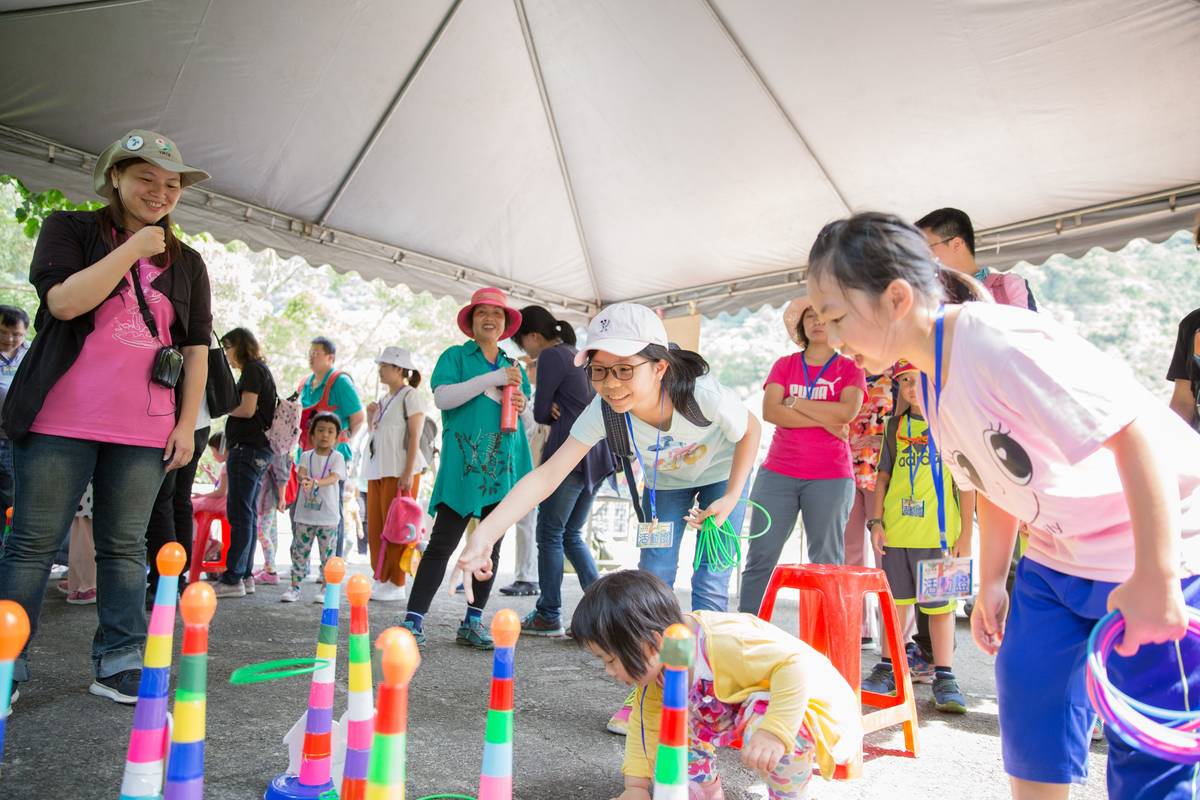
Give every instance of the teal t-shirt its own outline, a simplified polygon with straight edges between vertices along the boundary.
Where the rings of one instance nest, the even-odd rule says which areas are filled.
[[[328,404],[331,412],[336,414],[341,422],[343,433],[348,433],[350,416],[364,409],[351,378],[342,372],[330,390]],[[318,383],[314,384],[314,376],[310,375],[302,385],[299,399],[304,408],[315,406],[321,401],[326,384],[335,371],[331,371]],[[353,456],[352,451],[347,442],[341,442],[336,447],[348,464]]]
[[[518,420],[518,431],[504,434],[500,430],[501,407],[497,391],[479,394],[458,408],[442,410],[442,436],[441,461],[429,506],[431,513],[436,513],[439,505],[444,504],[461,516],[480,516],[483,508],[498,502],[509,492],[513,485],[532,469],[531,455],[522,422]],[[522,374],[521,390],[528,398],[532,391],[523,367],[501,351],[496,365],[487,361],[476,342],[469,341],[448,349],[441,354],[431,376],[430,385],[435,391],[439,386],[458,384],[500,368],[517,365]]]

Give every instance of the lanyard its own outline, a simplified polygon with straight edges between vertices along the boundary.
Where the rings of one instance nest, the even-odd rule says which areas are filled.
[[[392,403],[399,397],[400,393],[399,390],[385,398],[385,402],[381,402],[375,418],[375,424],[378,425],[381,421]]]
[[[808,373],[808,366],[804,352],[801,352],[802,363],[803,367],[802,371],[802,375],[805,387],[805,399],[811,400],[814,391],[825,372],[838,356],[838,353],[834,353],[820,369],[815,377],[810,384]]]
[[[910,414],[905,414],[906,424],[907,442],[909,449],[909,457],[908,472],[910,480],[910,499],[915,500],[915,483],[921,454],[917,449],[916,443],[913,439]]]
[[[943,465],[939,457],[933,433],[933,416],[938,413],[940,421],[940,396],[942,388],[942,364],[944,333],[944,306],[939,306],[935,321],[935,355],[934,402],[932,407],[929,402],[929,390],[927,376],[922,372],[921,379],[924,406],[928,429],[928,451],[937,500],[937,515],[941,548],[944,554],[948,552],[944,499],[945,489],[943,479]]]
[[[313,497],[317,496],[319,489],[316,485],[316,481],[323,480],[328,474],[332,457],[336,450],[332,450],[326,458],[322,473],[314,482]],[[313,468],[313,459],[315,454],[315,450],[309,452],[309,476],[316,474]]]
[[[651,518],[654,523],[658,522],[656,507],[656,490],[659,461],[661,450],[661,429],[656,424],[657,435],[655,453],[653,480],[650,486],[649,495],[650,500]],[[625,416],[630,435],[630,439],[633,449],[643,473],[645,480],[646,469],[636,442],[630,413],[626,411]],[[665,396],[660,389],[660,417],[665,404]]]

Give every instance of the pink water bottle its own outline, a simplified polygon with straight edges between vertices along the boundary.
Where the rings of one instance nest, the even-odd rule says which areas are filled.
[[[502,433],[511,433],[516,431],[518,427],[518,416],[514,402],[514,394],[517,387],[512,384],[508,384],[503,389],[502,395],[500,428]]]

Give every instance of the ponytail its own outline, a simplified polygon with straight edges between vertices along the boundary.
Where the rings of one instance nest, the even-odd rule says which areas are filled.
[[[402,376],[405,378],[407,385],[415,389],[420,385],[421,379],[421,375],[419,371],[415,369],[402,369]]]
[[[574,347],[578,341],[573,327],[567,322],[560,320],[555,320],[554,326],[557,332],[557,337],[561,339],[567,345]]]
[[[994,303],[994,299],[983,283],[973,276],[949,268],[940,268],[939,277],[942,285],[944,298],[947,303],[956,304],[971,302]]]
[[[708,427],[712,422],[703,415],[694,394],[696,380],[709,373],[709,366],[703,357],[692,351],[682,349],[672,343],[668,349],[656,344],[647,345],[639,354],[653,361],[665,361],[669,365],[663,380],[663,389],[668,395],[675,410],[690,422],[700,427]]]

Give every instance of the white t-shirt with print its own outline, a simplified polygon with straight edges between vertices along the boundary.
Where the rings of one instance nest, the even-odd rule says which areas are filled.
[[[319,488],[314,492],[305,492],[302,487],[296,502],[295,522],[307,525],[321,527],[337,527],[341,518],[341,496],[338,483],[334,482]],[[347,472],[344,456],[334,448],[329,456],[319,455],[313,450],[304,451],[297,467],[304,468],[309,476],[315,481],[334,473],[342,480],[346,479]]]
[[[629,414],[633,423],[634,441],[641,454],[647,484],[653,480],[657,446],[658,468],[657,489],[672,489],[700,487],[728,479],[735,445],[744,436],[748,424],[749,410],[734,391],[722,385],[710,374],[696,380],[694,395],[701,412],[712,423],[706,427],[697,426],[676,412],[672,415],[669,430],[661,431]],[[571,430],[571,437],[589,446],[606,438],[600,402],[598,394],[579,416]]]
[[[1138,383],[1127,368],[1045,315],[1009,306],[972,303],[961,307],[954,330],[949,376],[937,408],[927,412],[941,457],[961,488],[980,490],[995,504],[1030,526],[1028,558],[1071,576],[1117,583],[1128,579],[1134,567],[1134,542],[1129,513],[1114,455],[1102,445],[1136,419],[1145,423],[1155,456],[1178,491],[1182,507],[1181,560],[1185,576],[1200,573],[1200,436]],[[930,405],[935,390],[929,379]]]

